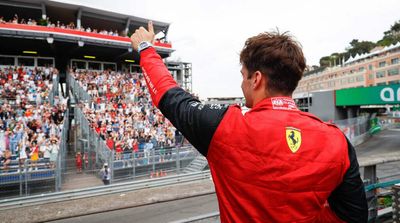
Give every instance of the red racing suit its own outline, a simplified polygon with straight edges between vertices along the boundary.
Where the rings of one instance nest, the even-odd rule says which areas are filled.
[[[333,125],[327,124],[310,114],[299,111],[293,100],[287,97],[267,98],[257,104],[249,111],[243,115],[240,106],[205,105],[178,86],[153,48],[149,48],[141,52],[141,66],[154,103],[184,136],[207,158],[218,198],[221,222],[366,222],[368,216],[367,203],[354,149],[338,128]]]

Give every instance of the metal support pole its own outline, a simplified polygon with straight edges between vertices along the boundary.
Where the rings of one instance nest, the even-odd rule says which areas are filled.
[[[136,169],[136,165],[135,152],[136,151],[132,150],[132,161],[133,175],[133,180],[135,180],[136,172],[135,174]]]
[[[177,147],[175,148],[176,152],[176,157],[177,155],[176,160],[177,170],[177,174],[180,174],[180,156],[179,151],[180,153],[179,149],[180,151],[179,147]]]
[[[154,173],[155,170],[155,150],[153,145],[152,152],[152,169]]]
[[[28,185],[27,174],[27,170],[26,165],[28,161],[26,160],[25,159],[24,166],[25,180],[25,196],[28,196],[28,187],[27,183]]]
[[[369,215],[368,219],[376,219],[378,211],[377,210],[377,199],[376,194],[377,192],[375,188],[374,190],[368,191],[366,194],[367,199],[369,208],[369,212],[368,215]],[[370,165],[372,166],[368,166],[364,167],[364,179],[370,180],[368,184],[373,184],[377,183],[376,166],[377,165]]]
[[[109,158],[110,171],[111,173],[110,184],[113,183],[114,177],[114,150],[112,150],[110,154],[111,154]],[[114,143],[114,148],[115,146],[115,141]]]

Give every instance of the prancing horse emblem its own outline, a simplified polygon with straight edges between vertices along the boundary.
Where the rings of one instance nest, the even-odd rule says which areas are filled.
[[[297,152],[301,145],[301,131],[298,129],[291,127],[286,127],[286,140],[289,147],[292,152],[295,153]]]

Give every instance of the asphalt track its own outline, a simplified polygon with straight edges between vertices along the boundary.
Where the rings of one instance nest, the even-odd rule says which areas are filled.
[[[199,216],[213,212],[218,211],[217,199],[214,193],[210,195],[200,196],[196,197],[148,205],[144,206],[113,211],[65,219],[53,222],[57,223],[88,222],[86,223],[97,222],[133,222],[137,223],[164,222],[173,222],[195,216]],[[391,153],[400,151],[400,129],[388,129],[377,134],[364,143],[356,147],[356,152],[359,158],[364,159],[377,154]],[[394,162],[377,166],[377,174],[380,178],[400,173],[400,162]],[[217,222],[216,220],[208,221],[206,222]],[[361,167],[361,172],[363,171]]]
[[[133,208],[129,208],[120,210],[77,217],[50,222],[57,223],[108,223],[112,222],[125,223],[146,223],[169,222],[173,222],[192,217],[207,214],[213,212],[218,211],[217,199],[215,194],[210,194],[212,195],[199,196],[167,202],[159,203]],[[206,221],[210,223],[210,220]]]

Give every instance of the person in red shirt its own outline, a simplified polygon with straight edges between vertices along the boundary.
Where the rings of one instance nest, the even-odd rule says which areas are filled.
[[[109,135],[106,141],[106,144],[109,149],[112,150],[114,149],[114,141],[110,135]]]
[[[117,141],[116,143],[115,150],[116,154],[115,158],[116,157],[115,159],[117,160],[121,160],[121,156],[122,152],[121,142]]]
[[[75,159],[76,159],[76,165],[77,173],[81,173],[82,171],[82,156],[80,152],[77,152]]]
[[[303,74],[306,65],[304,56],[300,46],[286,33],[262,33],[247,40],[240,54],[242,81],[241,88],[246,101],[246,106],[251,109],[244,114],[238,105],[227,106],[202,104],[198,99],[178,86],[152,45],[155,35],[153,25],[149,21],[148,30],[140,26],[131,37],[132,47],[140,53],[140,64],[153,102],[160,110],[194,147],[207,158],[214,183],[218,199],[221,222],[368,222],[368,207],[363,183],[361,179],[355,150],[351,144],[336,126],[324,122],[313,115],[299,110],[291,96]]]

